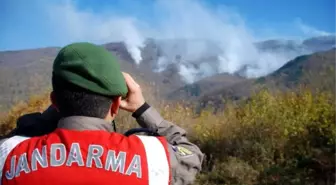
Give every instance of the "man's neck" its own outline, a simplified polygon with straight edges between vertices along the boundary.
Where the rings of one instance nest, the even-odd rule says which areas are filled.
[[[61,119],[60,120],[58,123],[58,128],[62,128],[72,130],[76,130],[80,131],[87,130],[104,130],[109,132],[113,132],[114,130],[111,124],[107,121],[103,119],[93,117],[79,116],[68,116],[70,117],[65,117]]]

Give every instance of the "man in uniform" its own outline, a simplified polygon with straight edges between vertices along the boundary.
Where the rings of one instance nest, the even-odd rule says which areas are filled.
[[[185,130],[163,119],[156,110],[145,102],[140,87],[129,74],[121,72],[119,65],[114,56],[102,47],[89,43],[73,43],[61,49],[54,62],[53,67],[52,81],[53,89],[51,96],[52,106],[42,114],[35,113],[23,117],[18,120],[18,128],[8,137],[0,141],[0,185],[43,184],[138,184],[155,185],[168,184],[179,185],[192,184],[196,175],[201,169],[203,155],[199,148],[187,140]],[[128,137],[113,131],[113,127],[110,123],[117,116],[119,108],[130,112],[141,127],[150,129],[158,133],[159,137],[132,135]]]

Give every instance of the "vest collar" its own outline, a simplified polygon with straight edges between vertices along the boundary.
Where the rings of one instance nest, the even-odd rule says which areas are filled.
[[[71,116],[69,117],[61,118],[58,123],[58,128],[62,128],[64,129],[81,131],[88,130],[104,130],[110,132],[114,132],[114,130],[111,124],[106,121],[102,119],[92,117],[78,116]]]

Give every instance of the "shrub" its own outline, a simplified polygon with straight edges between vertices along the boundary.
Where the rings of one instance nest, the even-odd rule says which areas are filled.
[[[216,115],[205,113],[194,119],[195,128],[192,139],[198,142],[203,151],[208,156],[200,183],[211,182],[215,184],[313,184],[318,183],[331,184],[335,182],[334,172],[335,168],[335,105],[333,95],[328,93],[313,93],[307,89],[302,89],[295,93],[291,92],[271,93],[267,91],[263,91],[251,97],[250,101],[236,106],[227,105],[224,111]],[[214,176],[218,178],[214,180]]]

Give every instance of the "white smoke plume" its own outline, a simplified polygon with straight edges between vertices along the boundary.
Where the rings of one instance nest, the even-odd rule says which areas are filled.
[[[175,56],[179,54],[183,56],[178,66],[180,70],[179,72],[184,78],[189,83],[204,77],[223,72],[231,73],[235,73],[245,67],[246,68],[245,75],[249,77],[258,77],[269,73],[279,68],[289,60],[299,54],[260,52],[255,46],[256,38],[253,34],[253,30],[247,27],[243,19],[238,13],[233,11],[229,7],[221,6],[216,9],[210,8],[198,1],[188,0],[161,0],[153,1],[152,7],[154,10],[151,16],[155,18],[155,21],[149,22],[130,16],[121,16],[108,11],[99,13],[88,10],[79,9],[76,5],[74,1],[68,0],[57,4],[48,5],[47,11],[51,22],[55,25],[55,32],[60,34],[56,34],[67,43],[74,41],[90,41],[102,44],[108,42],[121,41],[125,42],[128,50],[137,64],[141,62],[141,49],[144,45],[145,38],[152,38],[166,42],[162,47],[166,56],[159,58],[158,65],[158,70],[163,71],[168,64],[176,62]],[[197,67],[188,64],[188,61],[197,61]],[[173,44],[179,40],[188,40],[187,42],[179,41],[179,47]],[[137,1],[125,0],[134,3]],[[306,32],[308,27],[304,27]],[[215,58],[211,59],[212,56],[216,56]],[[172,44],[168,43],[172,40]],[[206,59],[203,57],[211,57]]]

